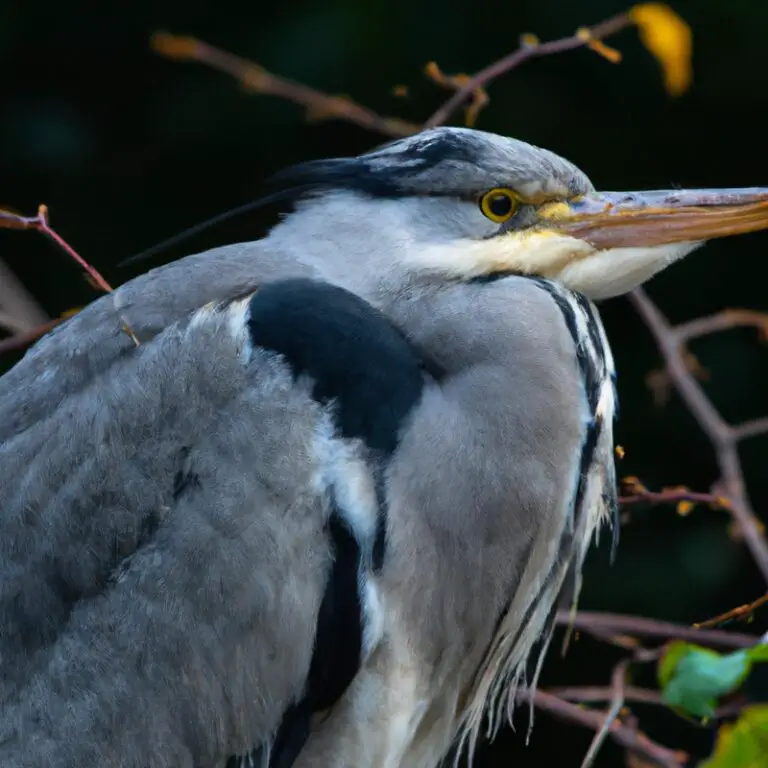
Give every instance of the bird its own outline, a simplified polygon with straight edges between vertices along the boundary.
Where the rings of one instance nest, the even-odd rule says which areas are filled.
[[[391,141],[356,156],[309,160],[275,175],[267,199],[285,210],[261,240],[225,244],[154,268],[100,297],[41,338],[0,380],[0,763],[6,768],[97,766],[104,768],[434,768],[453,755],[469,755],[512,717],[521,686],[534,691],[560,609],[577,605],[585,558],[602,529],[618,528],[613,428],[618,406],[617,372],[597,304],[630,292],[710,239],[768,228],[768,187],[599,192],[582,169],[553,152],[513,138],[470,128],[439,127]]]

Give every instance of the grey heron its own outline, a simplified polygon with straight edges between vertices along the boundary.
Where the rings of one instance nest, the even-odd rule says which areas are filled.
[[[309,162],[281,174],[274,183],[291,210],[260,240],[215,248],[154,269],[100,298],[43,338],[0,381],[0,765],[131,768],[264,764],[276,768],[435,768],[454,744],[469,750],[508,717],[520,684],[535,686],[558,607],[577,600],[584,557],[601,527],[612,520],[617,505],[612,435],[617,393],[611,351],[594,301],[625,294],[711,238],[768,228],[768,188],[599,193],[582,170],[553,153],[516,140],[470,129],[438,128],[387,144],[361,156]]]

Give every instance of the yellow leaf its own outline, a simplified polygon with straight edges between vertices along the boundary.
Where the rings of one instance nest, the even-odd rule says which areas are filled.
[[[694,504],[690,501],[685,500],[681,501],[677,504],[677,513],[681,516],[685,516],[689,514],[694,508]]]
[[[690,27],[681,17],[665,4],[652,2],[635,5],[629,12],[630,18],[638,28],[641,41],[659,63],[662,68],[665,88],[671,96],[679,96],[689,88],[692,80],[692,35]]]
[[[198,42],[194,37],[179,36],[164,32],[156,32],[151,36],[150,43],[151,48],[157,53],[168,58],[178,60],[188,60],[194,58],[198,47]]]

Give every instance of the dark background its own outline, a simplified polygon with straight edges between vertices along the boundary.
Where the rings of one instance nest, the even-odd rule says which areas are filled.
[[[149,51],[149,34],[159,29],[193,36],[257,61],[274,72],[335,93],[346,93],[379,111],[420,121],[447,96],[421,76],[423,65],[434,58],[446,72],[474,71],[514,49],[521,32],[534,32],[544,39],[564,36],[626,8],[619,0],[500,0],[496,3],[465,0],[289,0],[283,3],[171,0],[112,2],[3,0],[0,30],[0,203],[32,214],[41,201],[49,205],[54,226],[115,285],[164,260],[221,243],[258,237],[274,219],[274,210],[246,216],[142,265],[120,270],[116,263],[193,223],[258,196],[263,178],[287,164],[321,156],[346,155],[369,149],[384,138],[341,122],[307,123],[299,106],[243,92],[232,79],[198,65],[168,62]],[[671,4],[692,26],[694,37],[693,89],[675,101],[665,94],[657,64],[630,29],[608,41],[622,50],[625,60],[616,67],[585,49],[531,62],[491,86],[491,103],[477,125],[553,149],[580,165],[602,189],[631,189],[676,186],[744,186],[768,184],[765,119],[768,97],[768,4],[763,0],[683,0]],[[671,506],[634,510],[623,530],[618,562],[609,566],[607,541],[592,555],[581,607],[639,614],[690,624],[757,597],[765,588],[744,547],[729,536],[727,514],[701,507],[682,519]],[[650,488],[680,483],[705,492],[718,477],[711,448],[674,393],[665,408],[655,407],[644,376],[660,362],[651,337],[625,299],[604,303],[604,318],[617,361],[622,412],[616,440],[627,449],[620,474],[640,476]],[[768,233],[715,242],[650,283],[649,293],[674,322],[736,306],[768,310]],[[736,422],[768,413],[768,355],[751,329],[697,341],[693,349],[710,375],[705,387],[726,417]],[[53,316],[95,296],[74,265],[39,235],[2,231],[0,254]],[[578,766],[592,734],[539,713],[530,746],[524,746],[527,713],[515,734],[506,731],[475,765]],[[607,684],[617,652],[582,637],[561,661],[555,641],[544,675],[544,684]],[[652,735],[663,743],[708,755],[714,732],[694,727],[669,713],[635,708]],[[755,508],[768,520],[768,437],[744,443],[742,454]],[[597,764],[623,766],[623,752],[608,743]],[[410,98],[394,98],[391,88],[400,82],[410,86]],[[768,628],[765,612],[751,626],[757,632]]]

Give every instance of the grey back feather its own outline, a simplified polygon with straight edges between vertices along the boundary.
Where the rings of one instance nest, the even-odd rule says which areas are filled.
[[[111,366],[109,376],[91,379],[1,445],[0,634],[0,764],[7,768],[25,765],[206,766],[269,739],[286,707],[301,694],[313,647],[315,621],[331,557],[324,529],[330,511],[316,479],[325,472],[327,416],[310,395],[309,383],[295,382],[286,365],[265,352],[245,350],[243,340],[234,337],[231,312],[208,312],[173,325]]]

